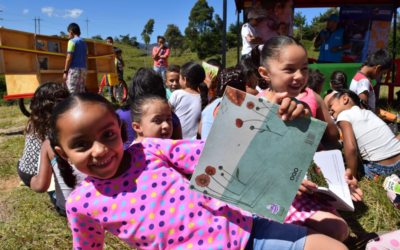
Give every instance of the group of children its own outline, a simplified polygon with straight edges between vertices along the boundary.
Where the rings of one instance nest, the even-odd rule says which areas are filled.
[[[53,83],[45,83],[38,88],[31,102],[32,115],[27,124],[24,155],[19,162],[18,171],[22,180],[36,192],[45,192],[49,185],[52,171],[56,178],[56,198],[54,202],[58,212],[67,217],[72,231],[74,249],[103,249],[105,229],[133,247],[141,249],[346,249],[342,242],[348,237],[349,231],[347,224],[333,208],[314,198],[309,187],[316,187],[315,183],[304,180],[289,210],[284,224],[278,223],[209,197],[191,191],[188,186],[190,176],[193,172],[219,107],[223,92],[228,85],[281,105],[278,112],[284,121],[310,116],[328,123],[319,150],[340,148],[338,127],[342,130],[345,155],[348,168],[345,176],[354,201],[362,201],[362,192],[357,186],[358,170],[362,169],[367,177],[397,173],[400,159],[400,143],[382,120],[372,112],[360,107],[360,98],[371,104],[373,93],[371,88],[357,88],[360,93],[354,93],[347,89],[346,75],[339,71],[333,72],[331,79],[331,87],[334,92],[323,100],[319,95],[325,78],[320,72],[308,69],[307,50],[296,40],[287,36],[277,36],[254,48],[250,57],[246,58],[235,67],[222,70],[222,66],[215,58],[207,62],[220,68],[219,74],[206,73],[200,64],[193,62],[186,63],[181,66],[171,65],[167,67],[164,80],[161,74],[152,69],[142,68],[135,74],[129,87],[129,97],[121,109],[115,112],[110,102],[102,96],[90,93],[70,94],[65,86]],[[359,72],[373,80],[390,67],[382,57],[385,51],[380,50],[371,54]],[[359,153],[364,165],[360,167]]]

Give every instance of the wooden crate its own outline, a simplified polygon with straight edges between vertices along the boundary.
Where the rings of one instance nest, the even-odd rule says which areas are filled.
[[[32,96],[38,86],[45,82],[51,81],[64,84],[63,74],[63,70],[65,66],[65,56],[45,55],[18,51],[0,50],[0,74],[6,75],[6,83],[8,96],[4,98],[11,99]],[[40,53],[40,51],[61,53],[67,56],[68,39],[55,36],[36,35],[32,33],[23,32],[15,30],[0,28],[0,45],[22,49],[26,49],[33,50]],[[108,57],[88,59],[87,67],[88,71],[88,75],[86,79],[86,87],[91,92],[98,92],[98,74],[112,74],[116,73],[114,56],[108,56]],[[113,47],[110,45],[89,41],[85,41],[88,46],[88,51],[89,55],[94,55],[113,54]]]

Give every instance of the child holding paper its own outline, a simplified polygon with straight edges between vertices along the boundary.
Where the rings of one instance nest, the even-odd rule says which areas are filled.
[[[321,244],[326,249],[338,250],[347,249],[342,243],[309,229],[295,225],[283,224],[268,220],[212,198],[195,193],[188,188],[188,179],[181,173],[192,174],[202,150],[204,141],[187,140],[177,141],[148,138],[139,143],[134,144],[124,153],[121,124],[111,104],[102,96],[90,93],[75,95],[66,99],[54,110],[51,119],[50,143],[58,155],[57,161],[71,161],[77,169],[88,176],[69,197],[66,208],[73,236],[73,247],[76,249],[90,246],[94,249],[103,249],[105,229],[122,239],[132,247],[144,249],[181,249],[185,248],[202,249],[286,249],[321,249]],[[283,98],[279,112],[294,118],[301,112],[296,105]]]

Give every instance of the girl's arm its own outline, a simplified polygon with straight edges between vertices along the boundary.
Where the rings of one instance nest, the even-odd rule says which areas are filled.
[[[49,140],[45,140],[42,144],[41,148],[40,159],[39,173],[31,179],[30,185],[32,190],[39,193],[43,193],[47,191],[50,185],[52,172],[52,168],[51,161],[54,157],[51,147],[50,146],[50,142]],[[50,153],[53,157],[49,157]]]
[[[323,140],[328,141],[329,144],[333,146],[337,145],[337,141],[339,140],[340,136],[337,128],[330,116],[328,108],[322,99],[318,94],[314,93],[318,106],[317,111],[316,118],[327,123],[328,124],[326,129],[323,135]]]
[[[350,169],[353,176],[357,176],[357,167],[359,162],[358,161],[358,150],[354,134],[351,123],[346,121],[340,121],[338,124],[340,128],[342,131],[343,136],[344,150],[347,166]]]
[[[151,144],[156,147],[146,147],[149,148],[156,148],[156,154],[161,154],[163,159],[167,162],[169,162],[169,166],[173,167],[181,173],[186,174],[193,174],[194,170],[196,166],[204,146],[205,140],[162,140],[150,138],[147,138],[142,141],[142,145]]]

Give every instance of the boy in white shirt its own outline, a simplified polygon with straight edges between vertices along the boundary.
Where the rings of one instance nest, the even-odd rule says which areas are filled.
[[[258,11],[254,10],[252,10],[248,13],[247,18],[248,16],[248,22],[243,25],[242,28],[241,32],[243,44],[241,54],[242,58],[247,55],[250,55],[252,49],[255,45],[263,43],[258,33],[258,31],[256,27],[258,24],[258,20],[256,20],[262,16],[256,12]]]

